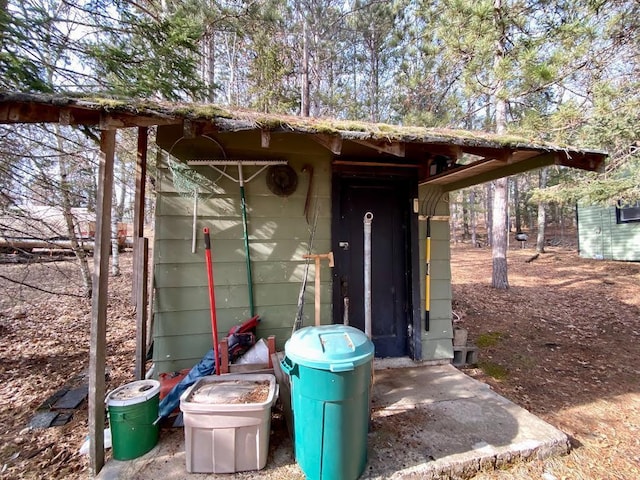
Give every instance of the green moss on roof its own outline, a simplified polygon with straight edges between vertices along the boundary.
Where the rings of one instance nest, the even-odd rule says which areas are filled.
[[[197,119],[215,120],[217,118],[221,118],[230,119],[234,118],[233,114],[223,108],[210,104],[180,104],[176,107],[174,107],[173,112],[177,115]]]
[[[564,147],[512,134],[500,135],[484,132],[418,127],[325,118],[314,118],[262,113],[248,110],[224,108],[212,104],[163,102],[151,100],[129,99],[97,94],[93,95],[80,94],[56,95],[0,92],[0,103],[11,102],[24,102],[35,104],[66,106],[73,106],[90,110],[116,111],[146,117],[147,123],[154,118],[174,117],[178,120],[184,118],[209,122],[219,127],[221,131],[260,129],[315,134],[325,134],[338,136],[344,139],[356,139],[389,142],[433,143],[492,148],[511,148],[545,150],[560,150]],[[569,151],[586,150],[573,147],[566,147]],[[605,152],[593,151],[600,154]]]
[[[121,100],[113,98],[83,98],[82,101],[94,103],[102,107],[106,107],[110,109],[117,108],[127,108],[131,105]]]

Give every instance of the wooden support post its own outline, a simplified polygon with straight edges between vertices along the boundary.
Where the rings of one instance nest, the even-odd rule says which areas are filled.
[[[111,214],[113,183],[113,170],[115,146],[116,130],[102,130],[101,135],[101,155],[99,167],[98,188],[96,203],[96,229],[94,255],[94,263],[90,336],[89,386],[88,399],[88,419],[90,443],[90,468],[93,476],[97,475],[104,465],[105,379],[106,327],[108,293],[109,255],[111,247]]]
[[[334,257],[332,251],[327,254],[313,254],[303,255],[303,258],[308,259],[315,259],[315,288],[314,286],[315,294],[315,325],[318,326],[320,325],[320,284],[321,286],[320,277],[320,273],[321,259],[328,259],[329,263],[329,267],[334,267]]]
[[[267,342],[269,355],[268,367],[273,369],[272,354],[273,356],[276,352],[276,338],[273,334],[267,338]]]
[[[137,272],[136,277],[135,291],[136,295],[136,347],[135,370],[135,376],[136,380],[141,380],[145,378],[145,371],[147,348],[147,294],[148,272],[148,239],[143,237],[134,239],[134,247],[139,251],[133,269]]]
[[[229,373],[229,358],[228,341],[228,337],[225,337],[219,344],[219,350],[221,358],[220,361],[220,374],[224,374]]]
[[[148,127],[138,127],[137,157],[136,170],[135,194],[134,205],[133,242],[133,264],[136,265],[138,254],[138,250],[137,239],[144,237],[144,229],[145,195],[147,158],[148,136]],[[136,301],[136,289],[132,287],[132,303],[137,306]],[[134,268],[132,282],[134,286],[137,285],[137,272]]]

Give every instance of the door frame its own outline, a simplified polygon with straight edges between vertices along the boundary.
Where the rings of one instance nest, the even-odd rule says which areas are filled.
[[[410,213],[408,217],[406,247],[409,258],[409,271],[407,277],[410,283],[407,287],[408,323],[407,341],[410,359],[422,360],[422,345],[421,330],[422,320],[420,270],[419,232],[418,214],[413,206],[418,198],[418,173],[417,168],[407,167],[379,166],[360,166],[354,162],[347,164],[332,164],[332,176],[331,239],[332,250],[338,249],[341,188],[341,181],[348,178],[359,179],[369,179],[379,181],[387,179],[391,182],[404,181],[409,186],[406,197],[406,207]],[[341,306],[341,298],[339,289],[336,285],[337,279],[334,273],[333,278],[332,294],[333,312]],[[332,322],[336,321],[336,315],[332,314]]]

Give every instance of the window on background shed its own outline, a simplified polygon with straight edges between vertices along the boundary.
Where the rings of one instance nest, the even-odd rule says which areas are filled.
[[[623,223],[640,222],[640,200],[634,204],[623,204],[619,201],[616,207],[616,216],[618,224]]]

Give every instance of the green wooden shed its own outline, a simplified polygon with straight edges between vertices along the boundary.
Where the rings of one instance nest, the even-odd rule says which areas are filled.
[[[452,360],[451,290],[448,191],[550,164],[598,170],[604,157],[602,153],[532,143],[520,138],[480,133],[259,114],[203,108],[185,115],[185,123],[158,127],[157,144],[167,153],[159,165],[154,253],[155,312],[154,359],[159,372],[183,369],[196,363],[211,346],[211,331],[202,228],[211,228],[217,315],[220,333],[255,314],[262,316],[258,336],[275,335],[280,349],[291,334],[305,271],[304,255],[334,253],[335,267],[321,261],[321,323],[348,323],[364,329],[363,215],[372,212],[372,335],[378,357],[400,357],[437,362]],[[314,323],[315,266],[311,263],[304,300],[304,326]],[[239,177],[243,176],[251,282],[248,273]],[[430,259],[426,259],[427,222],[430,235]],[[427,269],[429,297],[428,321],[425,306]]]
[[[581,257],[599,259],[627,261],[640,261],[640,204],[633,205],[601,206],[587,206],[577,205],[578,231],[579,253]]]

